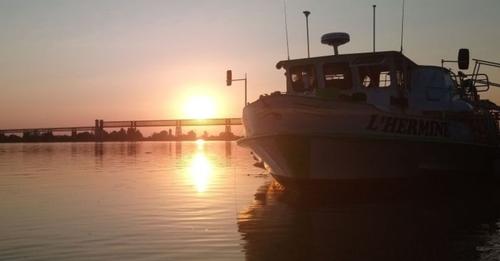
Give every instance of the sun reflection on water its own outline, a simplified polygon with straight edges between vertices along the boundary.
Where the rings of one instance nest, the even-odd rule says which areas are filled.
[[[203,146],[204,140],[196,140],[197,148],[197,152],[193,156],[189,164],[189,173],[192,184],[196,187],[197,192],[201,193],[206,191],[208,186],[210,182],[213,177],[214,167],[212,162],[208,158],[205,154],[203,150]]]
[[[195,142],[197,146],[198,151],[199,150],[202,150],[205,142],[205,140],[201,139],[197,139]]]

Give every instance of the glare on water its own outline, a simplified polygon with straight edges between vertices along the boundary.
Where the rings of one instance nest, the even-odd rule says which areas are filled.
[[[214,174],[214,168],[213,164],[209,158],[204,154],[203,149],[204,144],[203,140],[196,141],[197,147],[197,151],[190,160],[188,171],[192,182],[196,188],[199,193],[205,192]]]

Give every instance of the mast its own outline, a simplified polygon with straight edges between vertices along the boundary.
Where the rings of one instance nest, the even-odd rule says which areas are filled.
[[[375,52],[376,48],[375,50],[376,34],[376,5],[373,5],[373,52]]]
[[[403,0],[402,3],[402,12],[401,29],[401,37],[400,48],[400,52],[403,53],[403,44],[404,30],[404,26],[405,10],[405,0]]]

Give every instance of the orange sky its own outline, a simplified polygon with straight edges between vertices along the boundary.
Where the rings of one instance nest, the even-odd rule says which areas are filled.
[[[193,95],[214,97],[218,117],[240,117],[243,103],[243,84],[239,81],[231,87],[225,86],[225,70],[231,68],[236,78],[248,72],[249,82],[249,100],[253,101],[261,94],[284,89],[283,72],[274,69],[276,62],[286,58],[282,0],[241,1],[237,0],[173,1],[124,1],[118,0],[96,1],[33,1],[0,1],[0,34],[3,40],[0,49],[0,128],[44,127],[82,125],[92,125],[94,119],[116,120],[163,119],[186,117],[184,105]],[[496,61],[500,61],[500,33],[498,29],[500,4],[498,0],[469,1],[465,0],[407,0],[405,54],[418,63],[438,64],[441,58],[455,58],[457,48],[469,47],[473,57]],[[319,37],[325,32],[344,31],[351,33],[351,42],[341,52],[367,51],[371,49],[371,4],[377,3],[377,49],[382,50],[399,50],[400,0],[359,1],[337,0],[298,1],[287,0],[291,58],[305,57],[306,52],[303,10],[310,10],[311,52],[313,56],[331,54],[330,48],[319,44]],[[500,93],[495,90],[489,97],[500,102]],[[500,82],[500,74],[491,74],[492,79]]]

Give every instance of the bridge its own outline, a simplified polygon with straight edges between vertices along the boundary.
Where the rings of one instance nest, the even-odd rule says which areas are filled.
[[[139,127],[175,127],[175,136],[179,138],[182,134],[182,126],[225,126],[225,132],[230,134],[232,125],[242,125],[242,121],[241,118],[216,118],[214,119],[185,119],[163,120],[143,120],[121,121],[107,121],[96,119],[94,126],[61,127],[45,128],[30,128],[8,129],[0,129],[0,134],[24,134],[28,133],[35,134],[61,132],[70,132],[72,136],[76,136],[78,132],[94,132],[96,139],[100,139],[104,133],[104,129],[129,128],[135,129]]]

